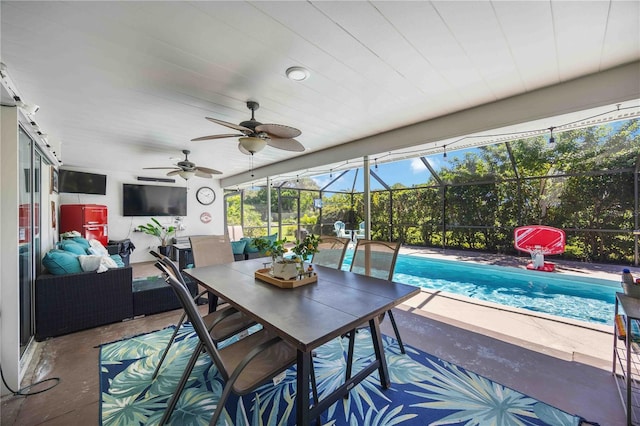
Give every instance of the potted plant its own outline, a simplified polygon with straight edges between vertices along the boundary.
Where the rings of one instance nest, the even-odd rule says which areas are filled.
[[[298,274],[298,260],[293,258],[285,258],[283,254],[289,251],[285,246],[287,241],[286,238],[279,240],[270,240],[266,238],[256,238],[253,242],[255,247],[266,255],[272,257],[272,269],[271,273],[274,277],[286,280],[294,279]]]
[[[172,226],[167,227],[160,224],[158,220],[153,217],[150,222],[145,225],[139,225],[137,229],[142,232],[159,238],[160,242],[158,249],[160,253],[166,256],[169,254],[169,248],[168,246],[169,238],[171,238],[176,231],[176,227]]]
[[[300,273],[305,273],[304,262],[306,261],[310,261],[314,254],[318,252],[318,246],[320,241],[321,241],[319,237],[311,234],[307,234],[302,240],[296,239],[295,246],[291,249],[299,263],[299,267]]]

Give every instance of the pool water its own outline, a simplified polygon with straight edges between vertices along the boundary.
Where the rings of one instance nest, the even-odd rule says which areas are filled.
[[[621,290],[620,283],[616,281],[579,277],[536,271],[531,271],[510,267],[502,267],[433,259],[408,255],[398,255],[393,280],[431,290],[439,290],[499,304],[593,323],[613,325],[615,293]],[[348,270],[354,251],[347,251],[342,269]]]

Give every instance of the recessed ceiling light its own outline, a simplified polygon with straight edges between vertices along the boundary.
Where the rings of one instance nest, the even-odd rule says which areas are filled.
[[[296,66],[292,67],[291,67],[286,70],[286,74],[288,78],[294,81],[301,81],[305,80],[309,78],[310,74],[308,70],[302,67]]]

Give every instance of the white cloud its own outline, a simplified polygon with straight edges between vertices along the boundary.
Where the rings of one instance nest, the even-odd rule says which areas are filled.
[[[413,174],[419,174],[423,173],[427,170],[424,164],[420,158],[412,158],[410,164],[411,170]]]

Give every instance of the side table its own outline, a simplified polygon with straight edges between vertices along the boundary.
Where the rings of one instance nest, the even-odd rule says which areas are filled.
[[[193,258],[191,247],[190,243],[179,243],[171,245],[171,259],[178,262],[178,266],[181,271],[187,268],[187,265],[194,263]]]
[[[640,347],[633,337],[640,338],[638,335],[632,337],[632,327],[636,326],[640,320],[640,299],[618,292],[616,296],[615,310],[614,315],[619,316],[621,307],[624,314],[625,320],[623,324],[624,328],[624,337],[621,329],[616,322],[614,326],[613,359],[613,374],[616,379],[618,389],[627,419],[627,425],[640,425]],[[624,346],[620,341],[624,338]]]

